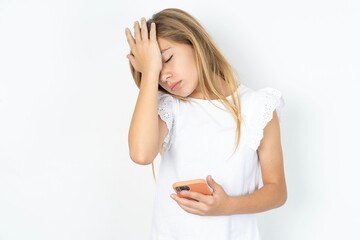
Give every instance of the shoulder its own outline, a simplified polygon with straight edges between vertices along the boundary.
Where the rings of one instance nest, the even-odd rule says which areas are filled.
[[[258,89],[254,89],[242,84],[240,87],[240,94],[242,109],[248,113],[257,112],[265,112],[269,110],[273,110],[277,107],[282,106],[285,104],[282,92],[276,88],[268,87]]]
[[[273,117],[273,112],[276,111],[279,122],[280,122],[283,110],[285,103],[283,96],[280,90],[273,88],[269,87],[263,88],[256,90],[246,87],[245,86],[244,92],[241,96],[241,100],[242,112],[244,114],[245,118],[246,127],[249,133],[249,143],[250,147],[256,150],[263,136],[263,130]]]
[[[244,100],[253,100],[269,97],[274,97],[278,99],[279,99],[283,96],[282,95],[281,91],[275,88],[269,87],[262,88],[258,89],[254,89],[247,86],[248,85],[241,84],[240,87],[240,95],[243,99]]]

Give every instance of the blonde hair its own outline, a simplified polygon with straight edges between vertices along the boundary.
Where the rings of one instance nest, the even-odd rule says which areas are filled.
[[[192,46],[195,52],[200,88],[206,99],[211,100],[210,96],[216,96],[221,103],[226,107],[233,116],[236,122],[236,137],[234,153],[238,146],[240,141],[241,119],[240,98],[237,90],[239,83],[235,77],[235,73],[231,66],[225,58],[212,39],[202,26],[193,16],[182,10],[174,8],[168,8],[154,14],[151,18],[147,20],[147,28],[150,29],[150,25],[153,21],[156,25],[156,32],[157,36],[178,43],[186,44]],[[225,95],[216,89],[216,83],[221,87],[221,81],[225,81],[225,92],[231,92],[231,97],[234,102],[230,102]],[[131,72],[136,84],[140,89],[141,77],[141,73],[136,71],[130,63]],[[180,96],[172,95],[183,102],[188,100]],[[164,89],[159,84],[159,90],[171,94]],[[154,174],[154,165],[151,166]],[[162,155],[163,149],[161,148],[160,154]]]

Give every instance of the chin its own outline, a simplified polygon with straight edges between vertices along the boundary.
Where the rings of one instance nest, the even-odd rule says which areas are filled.
[[[188,94],[176,93],[172,93],[172,95],[179,97],[186,98],[190,95]]]
[[[184,98],[185,98],[189,97],[191,93],[186,93],[180,92],[182,93],[175,94]]]

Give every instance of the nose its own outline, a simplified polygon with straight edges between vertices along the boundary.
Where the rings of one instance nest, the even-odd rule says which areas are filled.
[[[168,81],[171,76],[171,74],[169,73],[163,73],[165,74],[161,74],[160,79],[161,82],[165,82]]]

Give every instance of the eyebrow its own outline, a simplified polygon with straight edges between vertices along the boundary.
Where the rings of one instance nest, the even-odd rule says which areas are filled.
[[[168,48],[161,50],[161,54],[162,53],[166,51],[172,47],[168,47]]]

